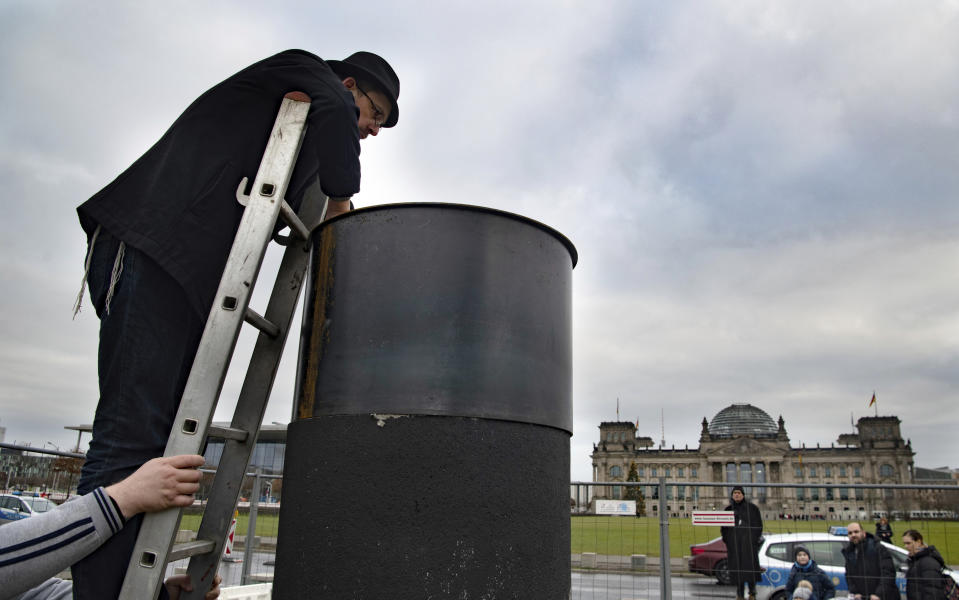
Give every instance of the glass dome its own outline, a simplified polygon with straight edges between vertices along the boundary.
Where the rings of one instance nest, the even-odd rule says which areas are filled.
[[[722,438],[730,438],[742,435],[754,437],[775,437],[778,431],[778,427],[772,418],[764,411],[749,404],[734,404],[718,412],[709,424],[708,429],[711,436]]]

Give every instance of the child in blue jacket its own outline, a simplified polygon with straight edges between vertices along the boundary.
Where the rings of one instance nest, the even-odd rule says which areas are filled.
[[[830,578],[823,570],[816,565],[807,548],[801,545],[797,545],[794,550],[794,564],[790,571],[785,587],[786,597],[791,598],[799,582],[805,580],[811,584],[813,591],[812,600],[829,600],[835,597],[835,587]]]

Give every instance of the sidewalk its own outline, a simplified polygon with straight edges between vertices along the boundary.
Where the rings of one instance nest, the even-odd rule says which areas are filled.
[[[598,571],[617,571],[637,573],[651,573],[658,574],[660,567],[660,557],[647,557],[640,555],[633,555],[641,558],[634,561],[632,556],[594,554],[595,559],[588,554],[584,562],[583,554],[573,553],[571,557],[571,568],[575,570]],[[700,576],[689,572],[687,567],[688,557],[671,557],[670,562],[671,577]]]

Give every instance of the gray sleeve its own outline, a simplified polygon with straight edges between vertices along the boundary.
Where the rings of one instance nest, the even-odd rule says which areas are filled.
[[[38,586],[29,590],[23,594],[13,600],[72,600],[73,596],[72,587],[72,581],[68,581],[55,578],[51,578],[46,580]]]
[[[123,520],[103,488],[98,488],[92,492],[77,499],[66,503],[48,512],[22,519],[0,527],[0,579],[3,583],[0,600],[12,598],[40,584],[89,554],[122,528]]]

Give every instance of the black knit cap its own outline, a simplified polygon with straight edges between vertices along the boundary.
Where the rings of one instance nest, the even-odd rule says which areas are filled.
[[[794,547],[794,562],[798,556],[798,552],[803,552],[807,554],[810,558],[811,560],[811,555],[809,551],[805,546],[801,545],[798,545]]]
[[[731,494],[736,491],[738,491],[744,494],[745,496],[745,492],[743,486],[739,485],[737,485],[732,488],[731,493]]]
[[[373,83],[378,91],[386,95],[392,105],[389,115],[382,127],[386,128],[393,127],[398,122],[398,106],[397,101],[400,91],[400,81],[394,70],[385,59],[371,52],[361,51],[353,54],[342,61],[332,60],[325,61],[339,77],[351,77]]]

